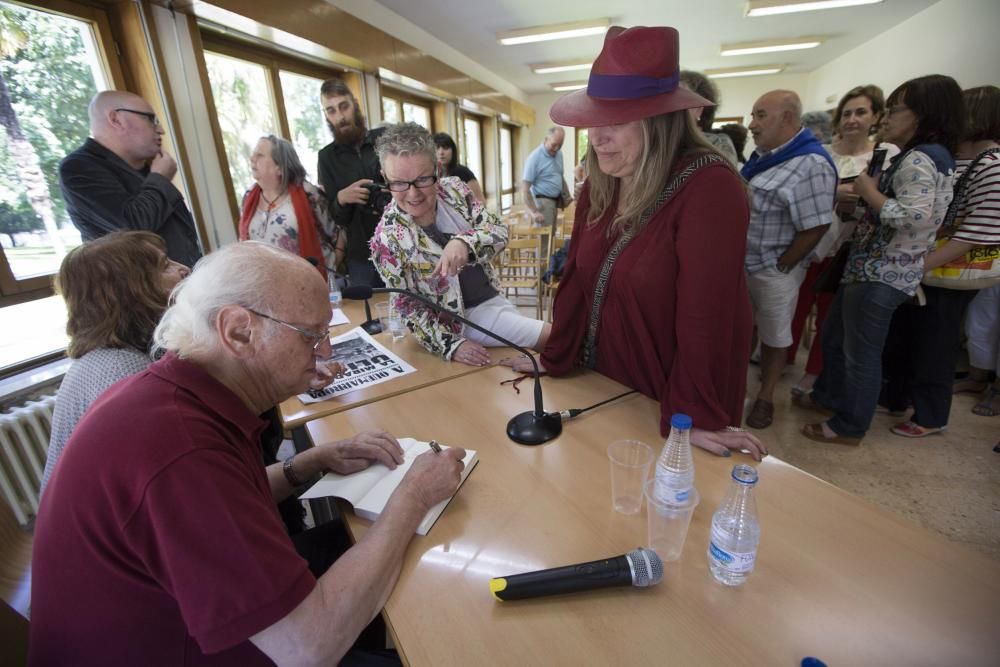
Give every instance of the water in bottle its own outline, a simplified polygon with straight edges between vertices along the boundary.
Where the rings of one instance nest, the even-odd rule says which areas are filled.
[[[683,505],[687,503],[694,487],[694,467],[690,444],[691,418],[685,414],[677,413],[671,417],[671,429],[657,462],[655,474],[655,494],[661,502],[676,505]]]
[[[342,296],[340,288],[337,282],[336,276],[333,271],[328,271],[328,277],[329,299],[331,307],[335,309],[340,308],[342,300]]]
[[[733,467],[732,483],[721,505],[712,518],[710,541],[707,553],[711,572],[717,581],[729,586],[740,586],[753,570],[760,536],[760,528],[753,493],[758,477],[756,470],[751,466],[740,464]]]

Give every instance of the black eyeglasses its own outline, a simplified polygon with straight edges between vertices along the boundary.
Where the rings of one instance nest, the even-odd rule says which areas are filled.
[[[438,179],[437,175],[431,175],[427,176],[422,176],[412,181],[389,181],[386,186],[390,191],[397,192],[404,192],[409,191],[410,187],[423,188],[433,185]]]
[[[155,127],[159,127],[160,123],[155,113],[136,110],[125,108],[117,108],[114,110],[118,112],[123,111],[146,117],[151,123]]]
[[[306,338],[312,345],[312,349],[315,351],[325,342],[329,340],[329,331],[321,333],[309,331],[294,325],[288,322],[260,312],[250,308],[246,308],[249,312],[287,327],[297,332]]]

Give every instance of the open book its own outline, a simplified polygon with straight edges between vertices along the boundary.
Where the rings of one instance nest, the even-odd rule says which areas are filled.
[[[398,438],[404,453],[404,462],[392,470],[380,463],[374,463],[366,469],[350,475],[342,475],[330,472],[303,494],[300,499],[310,499],[324,497],[339,497],[351,503],[357,516],[374,521],[381,514],[391,495],[399,484],[417,456],[431,450],[428,443],[409,438]],[[416,532],[420,535],[426,535],[454,496],[454,494],[431,508],[419,525]],[[463,460],[465,465],[459,483],[460,487],[478,462],[477,453],[468,449]]]

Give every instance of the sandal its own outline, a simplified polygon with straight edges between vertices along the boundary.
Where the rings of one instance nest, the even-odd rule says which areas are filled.
[[[800,408],[814,411],[822,414],[826,416],[832,416],[834,412],[817,402],[814,398],[812,392],[799,395],[793,393],[792,398],[793,405]]]
[[[774,406],[772,402],[761,399],[757,399],[753,405],[750,413],[746,419],[746,424],[752,428],[757,429],[764,429],[770,426],[773,421]]]
[[[801,433],[807,438],[817,442],[857,446],[861,444],[862,439],[853,437],[836,435],[832,437],[827,436],[824,432],[822,423],[816,423],[814,424],[807,424],[802,428]]]
[[[912,421],[906,421],[893,426],[889,429],[893,434],[910,438],[918,438],[943,432],[948,426],[936,427],[924,427]]]
[[[1000,390],[995,386],[990,386],[986,391],[984,397],[971,409],[972,413],[981,416],[991,417],[1000,415]]]

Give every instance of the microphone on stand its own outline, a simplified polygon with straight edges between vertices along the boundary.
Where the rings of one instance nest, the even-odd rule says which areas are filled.
[[[518,443],[532,446],[542,444],[558,437],[562,430],[562,418],[559,413],[548,413],[544,411],[539,366],[528,350],[471,321],[464,317],[442,307],[428,298],[408,290],[392,288],[375,288],[360,285],[347,287],[342,293],[344,298],[354,300],[369,299],[375,293],[397,293],[419,301],[436,311],[446,314],[464,324],[522,353],[531,360],[534,370],[534,410],[519,414],[509,421],[507,427],[507,436]]]
[[[363,296],[364,300],[366,321],[360,325],[363,330],[370,335],[374,335],[382,332],[383,328],[379,319],[373,319],[369,303],[370,293],[368,298]],[[357,287],[348,287],[341,292],[344,298],[353,299],[347,294],[353,289],[366,289],[371,290],[371,288],[363,288],[359,286]]]
[[[659,583],[663,575],[663,562],[654,550],[638,548],[626,554],[607,559],[490,579],[490,592],[500,601],[516,600],[584,591],[617,586],[648,587]]]

